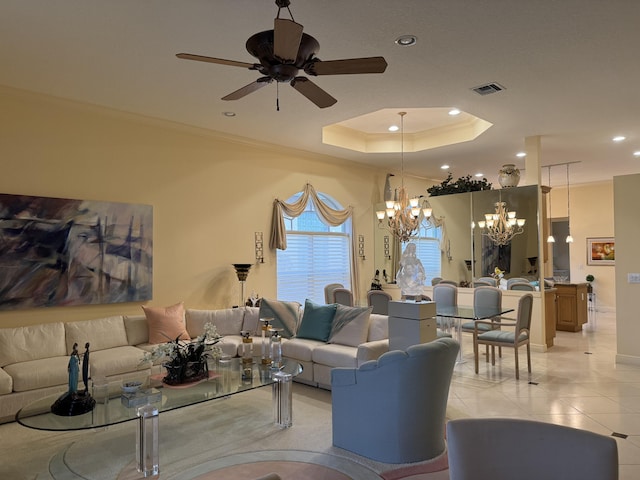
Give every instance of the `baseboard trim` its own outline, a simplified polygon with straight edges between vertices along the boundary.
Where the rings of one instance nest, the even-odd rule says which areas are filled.
[[[616,361],[615,359],[616,364],[624,364],[629,365],[640,366],[640,357],[638,356],[626,355],[617,354],[616,357]]]

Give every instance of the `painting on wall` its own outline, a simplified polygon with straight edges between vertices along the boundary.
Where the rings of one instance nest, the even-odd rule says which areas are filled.
[[[482,235],[482,276],[491,276],[494,272],[496,267],[498,268],[506,274],[510,272],[511,257],[511,244],[500,246],[495,245],[491,239],[484,235]]]
[[[152,238],[153,214],[152,207],[148,205],[0,194],[0,310],[144,301],[152,298]]]
[[[615,265],[615,241],[613,237],[601,237],[599,238],[587,238],[587,265]]]

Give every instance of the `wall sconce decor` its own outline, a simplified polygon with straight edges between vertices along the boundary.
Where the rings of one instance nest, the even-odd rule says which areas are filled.
[[[363,260],[365,260],[365,252],[364,254],[365,248],[365,244],[364,235],[358,235],[358,256]]]
[[[263,232],[255,232],[255,253],[256,263],[264,263],[263,236]]]
[[[385,258],[387,259],[391,259],[390,250],[390,239],[388,235],[385,235],[383,239],[384,253]]]

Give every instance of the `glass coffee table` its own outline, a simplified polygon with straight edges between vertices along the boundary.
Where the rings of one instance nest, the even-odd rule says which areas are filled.
[[[155,388],[155,396],[149,396],[150,403],[157,407],[159,413],[173,410],[228,396],[273,384],[274,392],[273,396],[275,420],[285,426],[290,426],[291,419],[286,414],[290,406],[290,397],[283,389],[291,391],[291,379],[302,372],[302,367],[299,363],[289,359],[284,359],[281,369],[275,369],[268,365],[262,365],[260,358],[256,358],[252,364],[244,366],[240,358],[230,358],[227,363],[219,362],[209,374],[210,378],[196,383],[171,387],[162,383],[162,374],[142,379],[146,387]],[[126,406],[122,399],[120,387],[120,382],[114,382],[107,398],[103,399],[97,398],[96,405],[92,411],[81,415],[71,416],[59,416],[51,412],[51,406],[60,394],[48,396],[29,404],[18,411],[15,418],[18,423],[26,427],[40,430],[59,431],[66,431],[101,428],[137,419],[140,405]]]

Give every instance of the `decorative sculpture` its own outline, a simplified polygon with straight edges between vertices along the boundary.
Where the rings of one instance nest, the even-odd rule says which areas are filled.
[[[85,345],[85,351],[83,355],[82,370],[82,378],[84,385],[84,390],[78,391],[78,382],[80,370],[80,356],[77,349],[78,344],[74,343],[68,364],[68,391],[58,398],[51,407],[52,413],[62,416],[71,416],[80,415],[92,411],[95,405],[95,401],[91,396],[88,389],[89,369],[89,345],[88,341]]]
[[[426,278],[426,273],[422,264],[416,253],[416,245],[413,243],[408,243],[405,248],[400,260],[400,268],[396,277],[396,280],[401,290],[403,298],[417,301],[421,301],[423,293],[423,288]]]

